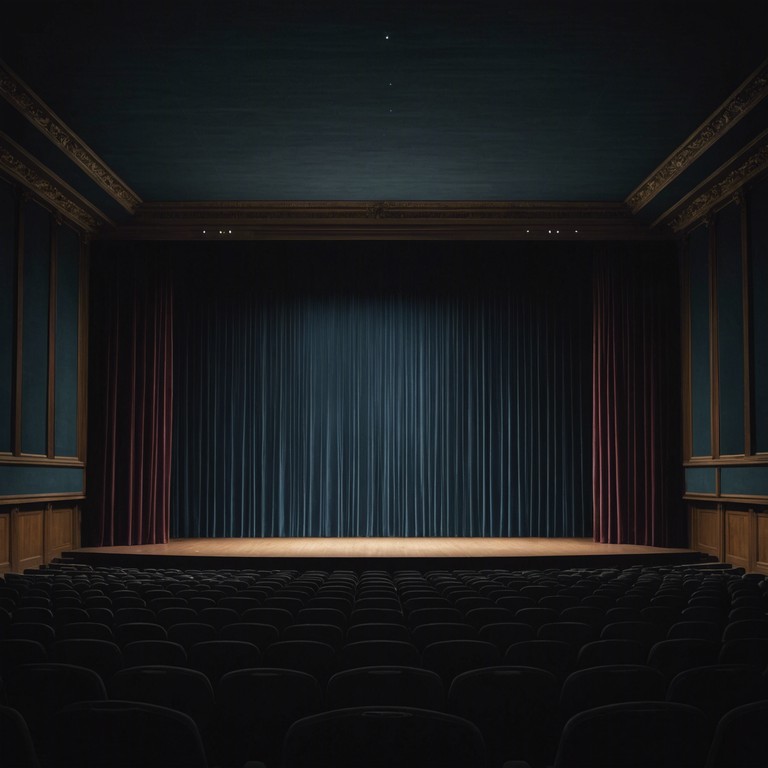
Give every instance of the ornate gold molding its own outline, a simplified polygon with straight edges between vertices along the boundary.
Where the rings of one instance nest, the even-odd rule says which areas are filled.
[[[0,94],[12,105],[31,123],[46,136],[117,202],[131,214],[143,200],[105,164],[89,146],[73,132],[27,85],[0,60]]]
[[[764,131],[739,154],[700,184],[681,204],[686,206],[681,210],[679,205],[659,220],[665,220],[674,232],[681,232],[707,215],[714,209],[731,198],[738,196],[746,183],[768,169],[768,131]],[[674,210],[680,211],[673,216]]]
[[[639,185],[626,199],[626,203],[634,215],[639,211],[722,136],[726,133],[754,108],[768,93],[768,59],[767,59],[715,110],[699,128]]]
[[[624,203],[409,201],[233,201],[229,202],[153,202],[141,204],[132,219],[113,229],[103,228],[98,235],[104,239],[182,239],[186,240],[237,239],[243,240],[266,239],[523,239],[527,240],[656,239],[668,236],[632,219]]]
[[[83,197],[55,174],[37,161],[4,133],[0,132],[0,170],[5,171],[10,177],[51,206],[59,213],[87,232],[93,233],[104,223],[111,223],[106,216],[93,206]]]

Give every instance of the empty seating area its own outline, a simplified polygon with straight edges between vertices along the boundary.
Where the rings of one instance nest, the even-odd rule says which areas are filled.
[[[748,768],[767,764],[760,742],[768,704],[768,579],[722,565],[635,567],[625,569],[469,570],[208,570],[101,568],[60,563],[20,574],[6,574],[0,583],[0,765],[56,767],[109,765],[264,766],[268,768],[311,766],[475,766],[479,768],[659,765]]]

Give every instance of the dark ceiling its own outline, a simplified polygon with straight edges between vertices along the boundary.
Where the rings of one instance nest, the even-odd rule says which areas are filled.
[[[767,56],[766,0],[613,0],[606,2],[559,0],[356,2],[156,0],[152,2],[4,0],[0,33],[0,57],[145,200],[518,200],[621,201],[724,100]]]

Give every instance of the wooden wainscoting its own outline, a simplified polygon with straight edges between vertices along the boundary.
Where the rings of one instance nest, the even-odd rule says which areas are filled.
[[[11,529],[10,522],[10,514],[0,514],[0,573],[5,573],[11,570],[11,558],[10,553],[11,549],[10,534]]]
[[[691,548],[714,556],[723,561],[751,572],[759,572],[768,574],[768,509],[761,507],[756,509],[749,506],[713,504],[708,504],[689,505],[690,532],[689,539]]]
[[[75,505],[59,505],[49,504],[43,507],[15,508],[6,511],[0,509],[0,573],[13,572],[21,572],[27,568],[35,568],[49,562],[60,555],[63,551],[78,548],[80,544],[80,509]]]
[[[16,509],[11,512],[11,563],[13,571],[22,571],[27,568],[36,568],[44,563],[44,509],[20,510]]]
[[[725,555],[724,546],[723,523],[723,515],[720,506],[703,506],[691,505],[689,509],[690,524],[689,529],[689,539],[691,548],[715,557],[719,560],[723,560]]]
[[[62,552],[75,549],[80,547],[80,520],[79,509],[75,507],[58,508],[49,506],[45,514],[44,540],[45,546],[45,561],[50,562],[55,558],[60,556]]]

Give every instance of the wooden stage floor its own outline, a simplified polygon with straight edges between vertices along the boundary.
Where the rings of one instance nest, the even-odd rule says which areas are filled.
[[[347,568],[351,569],[462,568],[616,567],[638,564],[680,564],[705,562],[705,557],[691,549],[601,544],[585,538],[428,538],[263,538],[177,539],[165,544],[82,548],[65,554],[69,558],[94,565],[193,568]]]

